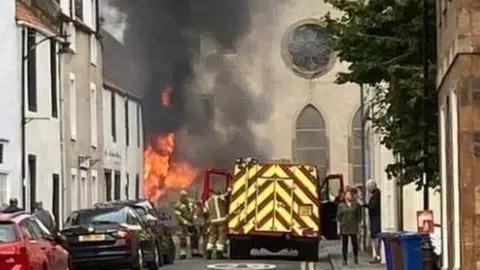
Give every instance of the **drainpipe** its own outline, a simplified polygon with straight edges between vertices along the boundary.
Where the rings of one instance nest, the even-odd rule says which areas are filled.
[[[61,217],[58,218],[60,222],[58,223],[59,228],[62,228],[63,224],[61,221],[63,221],[63,218],[66,213],[65,209],[66,207],[66,194],[67,188],[66,181],[67,175],[66,171],[65,134],[65,126],[63,122],[65,118],[64,109],[64,90],[63,69],[62,69],[64,58],[61,53],[59,58],[58,73],[58,78],[60,88],[58,89],[59,95],[59,105],[60,119],[59,123],[60,135],[61,172],[62,176],[61,177],[61,203],[62,207],[61,212]]]
[[[26,120],[25,109],[26,106],[25,101],[25,63],[24,59],[25,55],[26,31],[25,27],[22,27],[21,33],[22,37],[21,39],[22,43],[21,48],[21,104],[21,123],[20,121],[21,127],[21,175],[22,179],[21,183],[22,187],[22,206],[26,211],[26,125],[25,118]]]

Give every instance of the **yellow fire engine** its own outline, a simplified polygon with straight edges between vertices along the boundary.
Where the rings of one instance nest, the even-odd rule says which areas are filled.
[[[269,163],[261,163],[251,158],[236,159],[233,175],[226,171],[210,169],[206,171],[202,199],[206,200],[212,186],[220,183],[212,181],[212,175],[221,175],[227,178],[225,188],[230,187],[228,224],[229,232],[229,251],[231,259],[245,259],[249,257],[252,249],[266,249],[272,252],[277,252],[284,249],[297,250],[301,258],[305,260],[316,260],[318,256],[318,246],[321,234],[328,239],[337,239],[335,215],[336,210],[335,195],[329,191],[340,192],[343,188],[343,178],[340,174],[327,176],[326,181],[320,182],[316,166],[304,164],[291,164],[275,162]],[[331,180],[340,181],[335,185]]]

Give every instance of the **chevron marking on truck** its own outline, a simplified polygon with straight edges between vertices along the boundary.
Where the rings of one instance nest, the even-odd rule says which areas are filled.
[[[258,231],[291,232],[298,235],[302,235],[303,229],[318,231],[319,224],[316,169],[310,166],[283,164],[255,164],[246,169],[236,169],[232,189],[232,194],[230,198],[229,228],[235,230],[242,229],[245,234],[254,230]],[[311,205],[312,215],[300,215],[300,206]]]

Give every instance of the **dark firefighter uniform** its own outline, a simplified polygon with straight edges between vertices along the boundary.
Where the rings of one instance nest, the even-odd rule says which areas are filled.
[[[208,241],[206,247],[206,258],[210,260],[212,255],[214,248],[216,251],[217,258],[222,259],[224,258],[225,246],[227,239],[228,226],[227,223],[227,212],[228,208],[227,201],[227,197],[230,191],[229,189],[226,193],[220,194],[216,192],[211,192],[213,193],[210,197],[205,203],[204,207],[204,211],[207,217],[207,225],[209,230],[208,237]]]
[[[180,251],[180,255],[179,259],[185,259],[187,254],[187,236],[191,235],[190,241],[192,254],[192,257],[203,257],[199,252],[199,234],[197,228],[194,223],[196,222],[197,218],[196,212],[198,212],[196,202],[189,198],[186,191],[182,190],[180,193],[180,199],[176,204],[174,208],[174,212],[178,222],[179,228]]]

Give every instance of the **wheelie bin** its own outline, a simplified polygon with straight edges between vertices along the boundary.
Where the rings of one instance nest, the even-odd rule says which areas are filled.
[[[402,232],[385,232],[380,234],[380,237],[384,243],[385,250],[386,262],[387,270],[411,270],[404,267],[404,263],[401,244],[400,239]]]
[[[418,233],[404,233],[399,237],[403,256],[403,262],[405,269],[412,270],[424,270],[422,258],[422,241],[423,235]]]

